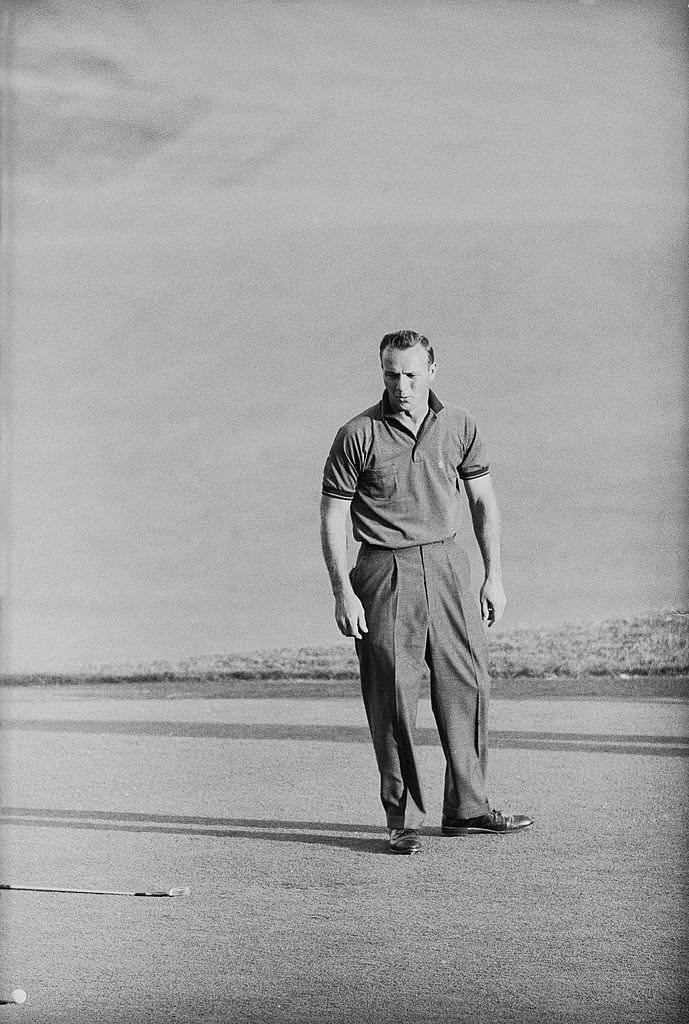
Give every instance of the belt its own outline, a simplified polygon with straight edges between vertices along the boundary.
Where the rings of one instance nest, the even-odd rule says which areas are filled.
[[[401,551],[447,544],[454,543],[456,538],[456,533],[449,537],[434,541],[430,541],[417,544],[403,545],[392,547],[388,547],[380,545],[375,545],[365,541],[361,541],[361,548],[365,550],[376,551],[396,552]]]

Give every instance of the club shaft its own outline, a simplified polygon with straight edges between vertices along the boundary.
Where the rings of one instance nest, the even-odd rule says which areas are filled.
[[[189,889],[185,887],[178,887],[166,890],[128,891],[97,889],[86,889],[21,885],[0,884],[0,890],[25,891],[79,894],[152,897],[171,897],[189,894]]]

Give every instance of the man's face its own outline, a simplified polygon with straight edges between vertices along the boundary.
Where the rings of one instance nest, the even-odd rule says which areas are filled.
[[[394,412],[406,414],[412,417],[426,410],[430,388],[436,372],[436,363],[429,364],[428,355],[424,347],[418,344],[408,349],[398,349],[391,347],[384,349],[381,359],[384,382],[391,408]]]

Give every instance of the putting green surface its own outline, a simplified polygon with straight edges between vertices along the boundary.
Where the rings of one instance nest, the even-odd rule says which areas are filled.
[[[377,774],[359,700],[115,698],[107,688],[84,695],[26,687],[2,691],[2,883],[135,890],[190,885],[189,897],[157,899],[18,892],[0,892],[4,936],[0,996],[19,986],[28,992],[24,1019],[43,1022],[177,1021],[314,1022],[470,1021],[677,1022],[685,1020],[687,867],[686,862],[688,704],[681,700],[496,699],[492,706],[491,798],[496,807],[534,815],[536,827],[516,837],[442,838],[439,827],[443,763],[427,701],[419,709],[419,749],[427,790],[428,815],[421,856],[403,859],[388,854],[377,792]]]

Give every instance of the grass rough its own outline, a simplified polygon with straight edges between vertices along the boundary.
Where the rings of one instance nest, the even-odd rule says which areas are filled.
[[[636,617],[603,621],[590,624],[566,624],[556,628],[497,630],[490,633],[490,655],[491,675],[496,679],[530,678],[534,679],[627,676],[676,676],[689,674],[689,610],[671,609]],[[202,682],[290,680],[296,682],[314,680],[338,682],[354,681],[359,677],[353,643],[343,641],[329,646],[289,648],[191,659],[174,664],[160,661],[141,665],[92,667],[78,673],[1,676],[0,682],[6,685],[22,685],[142,681],[159,682],[182,680]]]

